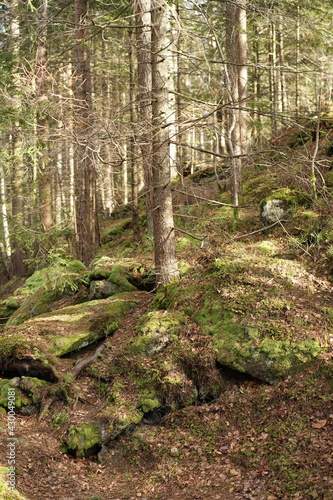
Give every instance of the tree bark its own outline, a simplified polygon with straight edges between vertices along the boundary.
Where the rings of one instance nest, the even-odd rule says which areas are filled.
[[[51,168],[48,150],[49,144],[49,120],[48,113],[45,107],[48,97],[48,77],[47,70],[48,61],[46,40],[47,30],[47,0],[40,0],[37,12],[37,26],[38,34],[36,54],[36,85],[37,107],[37,142],[39,154],[38,164],[39,168],[39,183],[40,205],[40,219],[44,231],[49,232],[52,228],[52,199],[51,176]]]
[[[147,218],[148,233],[149,237],[153,238],[153,221],[152,212],[153,202],[152,179],[152,136],[151,132],[152,122],[151,89],[152,84],[151,65],[151,0],[134,0],[134,8],[136,19],[137,54],[138,68],[138,110],[140,118],[140,130],[138,136],[138,140],[142,155],[142,161],[145,185]]]
[[[179,272],[176,258],[174,225],[171,186],[169,154],[169,140],[168,117],[169,113],[167,80],[168,76],[168,70],[166,57],[168,40],[167,35],[168,19],[164,3],[158,0],[152,0],[152,99],[153,133],[152,151],[153,159],[153,211],[156,281],[158,286],[179,278]]]
[[[246,160],[245,156],[247,155],[247,143],[248,139],[247,134],[247,113],[246,109],[248,80],[247,61],[247,11],[246,13],[247,0],[241,0],[237,2],[235,13],[236,45],[237,76],[238,84],[239,114],[239,133],[241,154],[242,154],[241,164],[244,165]]]
[[[130,99],[130,116],[131,128],[130,151],[131,177],[132,211],[132,220],[133,242],[137,244],[140,240],[139,217],[138,204],[138,174],[137,161],[135,157],[135,81],[134,54],[133,50],[134,46],[134,37],[132,21],[131,19],[129,30],[129,61],[130,83],[129,95]]]
[[[83,43],[87,37],[87,24],[88,4],[88,0],[75,0],[76,44],[76,71],[77,85],[76,89],[78,105],[76,129],[78,141],[78,164],[79,197],[77,218],[78,242],[78,253],[79,257],[85,264],[89,264],[99,246],[99,232],[97,214],[96,189],[96,174],[92,143],[92,108],[91,91],[92,93],[90,66],[90,54],[87,45]]]

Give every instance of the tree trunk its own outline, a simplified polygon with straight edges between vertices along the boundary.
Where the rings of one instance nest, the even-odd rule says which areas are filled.
[[[129,95],[130,101],[130,116],[131,128],[130,151],[131,177],[132,210],[132,220],[133,240],[134,244],[140,241],[139,217],[138,204],[138,176],[137,161],[135,157],[135,80],[134,55],[133,51],[134,45],[133,26],[130,20],[129,37],[129,61],[130,83]]]
[[[238,30],[236,26],[236,5],[228,2],[226,5],[226,20],[227,24],[226,31],[226,43],[228,67],[228,75],[225,75],[229,81],[229,98],[231,102],[230,125],[229,132],[230,138],[228,142],[229,150],[232,145],[231,153],[233,164],[231,179],[231,189],[235,210],[235,219],[238,219],[238,206],[239,202],[238,197],[241,180],[241,158],[242,150],[241,145],[240,128],[239,97],[238,72],[237,65],[238,57],[236,48],[237,46],[237,34]]]
[[[151,0],[134,0],[134,7],[136,18],[137,55],[138,67],[138,108],[140,119],[140,131],[138,135],[138,140],[142,155],[142,161],[145,185],[148,233],[149,237],[153,237],[153,226],[152,209],[153,203],[152,180],[152,136],[151,132],[152,122],[151,91],[152,82],[151,69],[151,15],[150,11],[151,5]]]
[[[11,197],[12,211],[11,215],[15,218],[15,227],[11,231],[12,235],[12,271],[14,275],[21,276],[25,275],[27,271],[27,267],[24,262],[24,251],[22,251],[22,244],[14,233],[22,231],[20,226],[24,223],[24,215],[25,209],[23,193],[24,179],[24,171],[22,147],[22,143],[20,135],[20,124],[19,119],[15,117],[12,124],[11,144],[12,164],[13,165],[12,176]],[[20,47],[20,29],[18,11],[20,0],[12,0],[10,7],[10,32],[12,40],[13,70],[13,82],[14,92],[13,105],[19,116],[21,104],[20,97],[21,84],[19,71],[20,57],[19,51]]]
[[[51,168],[48,150],[49,132],[49,117],[44,105],[48,98],[47,55],[46,37],[47,31],[47,0],[40,0],[37,12],[37,28],[38,34],[36,54],[36,85],[37,107],[37,142],[39,154],[39,159],[38,163],[39,169],[40,218],[41,222],[44,231],[49,232],[52,227],[52,201],[51,178]]]
[[[248,80],[247,63],[247,11],[246,13],[247,0],[241,0],[237,2],[235,13],[236,45],[237,77],[238,81],[239,117],[239,128],[240,148],[242,156],[241,163],[243,165],[245,164],[247,152],[247,113],[246,109]]]
[[[79,257],[86,265],[91,261],[99,245],[99,232],[97,214],[96,191],[96,177],[95,164],[92,149],[92,114],[90,60],[89,48],[83,43],[87,37],[87,10],[88,4],[87,0],[75,0],[76,32],[76,71],[77,85],[76,90],[77,96],[77,120],[76,129],[78,141],[78,170],[79,196],[77,220],[78,240],[78,253]]]
[[[166,57],[168,40],[167,35],[168,19],[164,4],[157,0],[152,0],[152,99],[153,133],[152,153],[153,157],[153,211],[156,279],[157,285],[165,284],[180,277],[176,258],[174,225],[171,186],[169,155],[169,142],[168,117],[169,113],[167,80],[168,76],[168,70]]]
[[[300,9],[298,5],[297,7],[297,11],[296,32],[296,76],[295,109],[295,116],[297,122],[299,120],[300,106]]]

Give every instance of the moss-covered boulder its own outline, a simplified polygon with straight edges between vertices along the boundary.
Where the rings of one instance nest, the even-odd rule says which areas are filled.
[[[247,373],[254,377],[272,384],[282,380],[288,376],[293,375],[313,364],[323,351],[317,339],[294,343],[288,340],[280,341],[267,338],[260,340],[259,331],[255,326],[244,325],[240,319],[225,312],[212,329],[215,357],[220,364],[239,371]]]
[[[137,328],[139,333],[132,345],[131,349],[133,353],[140,352],[150,355],[157,354],[173,341],[176,339],[182,325],[185,321],[185,315],[181,313],[164,311],[153,311],[147,313],[140,322]]]
[[[112,333],[119,327],[127,312],[130,308],[134,307],[137,302],[127,294],[121,297],[90,301],[90,302],[69,307],[40,316],[30,321],[43,339],[47,343],[47,347],[50,352],[57,356],[61,356],[89,345],[100,339],[104,338]]]
[[[101,430],[95,422],[87,422],[76,425],[71,425],[62,440],[62,452],[81,458],[87,458],[98,453],[101,447],[101,438],[102,440]]]
[[[6,320],[10,318],[20,306],[19,305],[18,301],[14,299],[8,299],[6,300],[1,302],[0,305],[0,320]]]
[[[68,307],[42,315],[27,321],[21,326],[9,329],[0,336],[0,368],[3,373],[9,373],[13,376],[17,374],[36,377],[55,383],[59,378],[57,374],[59,361],[58,357],[87,346],[98,340],[105,338],[117,329],[125,317],[128,310],[135,306],[139,301],[130,294],[122,294],[119,296],[97,301],[92,301]]]
[[[58,265],[52,266],[36,271],[32,276],[28,278],[23,286],[15,292],[23,299],[21,306],[13,313],[6,325],[6,328],[19,325],[30,318],[50,311],[52,302],[59,300],[62,298],[71,296],[76,293],[83,282],[85,278],[86,268],[79,260],[67,261],[65,265]]]
[[[6,379],[0,380],[0,407],[8,410],[11,405],[8,396],[11,395],[11,399],[14,405],[15,411],[27,415],[31,415],[39,412],[40,403],[43,393],[48,388],[48,384],[46,381],[31,377],[16,377],[10,380]]]
[[[283,188],[275,191],[261,201],[260,206],[260,216],[264,225],[269,225],[275,222],[289,220],[292,216],[296,208],[301,205],[308,204],[310,200],[309,196],[305,193],[300,192],[296,190],[292,190],[288,188]]]

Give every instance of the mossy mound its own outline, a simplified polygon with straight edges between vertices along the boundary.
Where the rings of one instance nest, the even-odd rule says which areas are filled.
[[[65,453],[82,458],[87,458],[92,455],[96,455],[100,451],[101,435],[101,431],[94,422],[88,422],[77,425],[71,425],[68,430],[62,441],[62,451]]]
[[[320,326],[321,311],[317,311],[315,306],[317,294],[314,277],[306,271],[305,267],[299,262],[282,257],[285,252],[277,240],[267,240],[247,246],[241,243],[232,247],[226,255],[217,259],[199,280],[190,279],[159,289],[151,305],[150,310],[182,311],[187,315],[189,324],[193,321],[201,327],[202,334],[212,346],[216,362],[233,369],[246,373],[270,383],[274,383],[298,372],[313,364],[318,357],[324,353],[327,340]],[[309,305],[305,319],[302,307],[303,302]],[[328,329],[332,332],[332,320]],[[330,300],[325,296],[322,300]]]
[[[236,317],[232,317],[227,312],[222,320],[222,318],[210,328],[206,322],[206,331],[212,332],[215,351],[215,359],[223,365],[241,372],[245,372],[254,377],[272,384],[282,380],[288,376],[293,375],[313,364],[322,352],[318,339],[306,340],[298,344],[288,341],[277,341],[267,338],[258,344],[259,336],[258,329],[254,326],[246,326]],[[206,320],[209,324],[209,314]]]
[[[176,339],[181,327],[185,320],[185,315],[177,312],[171,313],[167,311],[153,311],[146,314],[142,319],[137,327],[138,335],[130,348],[133,353],[141,352],[150,355],[155,354],[159,352]]]
[[[129,309],[135,306],[136,302],[130,298],[127,293],[125,296],[121,297],[90,301],[89,303],[74,305],[57,311],[40,316],[30,322],[34,324],[34,328],[37,328],[40,336],[47,342],[49,351],[55,355],[60,356],[82,348],[96,341],[109,335],[119,327],[126,314]]]
[[[263,199],[260,204],[260,214],[262,222],[266,225],[271,224],[279,220],[282,221],[289,220],[292,216],[295,209],[299,206],[310,205],[311,200],[308,194],[294,189],[282,188],[281,189],[275,190]]]
[[[52,302],[59,300],[62,298],[71,296],[76,293],[83,282],[85,278],[84,274],[86,270],[85,266],[78,260],[69,261],[64,265],[52,266],[37,271],[30,277],[26,281],[22,287],[16,291],[16,295],[26,298],[21,305],[14,313],[6,324],[6,328],[19,325],[30,318],[50,311]]]
[[[0,305],[0,320],[4,320],[9,319],[9,317],[13,315],[18,308],[20,307],[18,302],[14,299],[8,299],[6,300],[1,302]]]
[[[48,388],[48,382],[32,377],[16,377],[10,380],[3,378],[0,382],[0,406],[8,411],[8,393],[15,391],[15,411],[23,414],[30,415],[39,411],[39,403],[42,397],[43,392]]]
[[[7,330],[0,338],[0,360],[4,370],[7,365],[12,366],[11,370],[15,370],[15,366],[22,370],[22,374],[39,371],[45,372],[41,378],[52,381],[57,378],[52,372],[51,367],[56,367],[58,362],[57,357],[61,356],[89,345],[100,339],[105,338],[117,329],[125,317],[128,310],[136,305],[137,300],[129,294],[122,294],[119,296],[98,301],[93,301],[68,307],[39,316],[24,323],[24,327],[18,327]],[[24,365],[29,365],[25,371]]]
[[[120,222],[116,222],[111,229],[108,230],[101,240],[103,245],[110,242],[125,234],[131,229],[132,223],[132,219],[129,218],[124,220]]]

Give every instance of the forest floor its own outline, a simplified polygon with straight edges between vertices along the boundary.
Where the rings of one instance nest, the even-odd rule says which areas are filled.
[[[107,452],[100,462],[95,455],[87,459],[76,458],[62,452],[60,440],[70,425],[94,419],[105,402],[105,394],[102,389],[103,365],[97,375],[86,369],[74,383],[80,399],[55,398],[46,412],[49,394],[43,402],[45,408],[40,415],[16,415],[16,452],[17,488],[28,500],[189,500],[196,499],[219,500],[333,500],[333,402],[332,325],[322,311],[332,306],[332,228],[329,224],[331,204],[319,202],[311,210],[304,209],[287,225],[262,232],[257,203],[272,190],[285,174],[275,175],[270,171],[246,180],[244,191],[245,201],[256,199],[256,209],[242,209],[238,228],[232,227],[230,209],[199,204],[195,199],[195,193],[210,198],[220,196],[215,187],[194,188],[186,200],[189,204],[185,216],[176,215],[176,223],[183,231],[177,238],[178,258],[190,264],[196,273],[183,278],[184,288],[190,284],[194,288],[207,278],[204,271],[222,250],[224,262],[246,262],[234,277],[231,270],[221,291],[226,304],[239,300],[249,289],[257,291],[263,300],[270,298],[272,281],[276,292],[288,304],[278,318],[285,331],[291,326],[290,337],[296,336],[291,325],[300,324],[325,347],[323,354],[311,367],[274,385],[269,384],[233,370],[219,370],[224,389],[217,398],[181,407],[167,414],[157,423],[143,423],[109,443]],[[130,230],[125,230],[104,247],[102,252],[126,267],[137,263],[148,268],[153,262],[151,243],[147,240],[140,246],[132,246]],[[130,340],[138,321],[146,313],[155,293],[137,291],[134,295],[138,303],[127,315],[119,328],[105,342],[117,349]],[[179,331],[180,342],[189,343],[196,354],[212,349],[200,328],[191,326]],[[0,412],[0,466],[7,466],[7,416]],[[75,360],[65,356],[62,360],[61,376],[71,373]],[[268,255],[284,262],[284,269],[264,258]],[[54,415],[68,414],[66,422],[55,424]],[[125,221],[104,222],[105,231]],[[203,237],[201,245],[183,232]],[[247,313],[254,314],[258,304],[253,303]],[[300,179],[302,173],[298,167],[296,179]],[[263,315],[268,317],[273,312],[268,309]],[[17,499],[6,494],[5,500]],[[91,355],[88,350],[81,358]],[[196,307],[195,296],[191,306]]]
[[[333,498],[333,432],[332,373],[324,358],[317,364],[299,374],[273,386],[236,372],[224,373],[225,390],[216,400],[197,406],[190,406],[168,414],[159,425],[140,425],[130,435],[123,435],[112,443],[105,460],[98,464],[95,456],[88,459],[73,458],[61,452],[59,438],[68,425],[53,427],[51,415],[17,416],[16,424],[17,446],[17,489],[30,500],[49,499],[65,500],[186,499],[236,500]],[[65,400],[57,400],[51,412],[67,411],[70,423],[90,420],[97,414],[103,403],[103,397],[97,390],[96,380],[84,372],[75,383],[81,392],[83,403],[68,406]],[[319,264],[311,269],[317,292],[317,302],[295,300],[300,303],[297,314],[301,317],[318,312],[331,299],[332,287],[323,268]],[[137,292],[140,303],[130,313],[112,337],[112,345],[120,345],[131,336],[139,319],[147,309],[153,297],[149,292]],[[203,341],[200,331],[191,331],[191,341],[200,349]],[[63,371],[70,373],[73,366],[73,359],[63,359]],[[0,414],[2,436],[6,434],[6,416]],[[1,439],[0,456],[6,457],[6,439]],[[200,249],[196,255],[191,252],[191,258],[198,259],[202,253]],[[315,327],[319,334],[321,326],[319,319]],[[325,354],[328,360],[332,354],[332,349]],[[247,277],[245,273],[242,278],[245,285]]]

